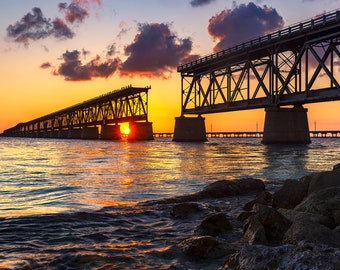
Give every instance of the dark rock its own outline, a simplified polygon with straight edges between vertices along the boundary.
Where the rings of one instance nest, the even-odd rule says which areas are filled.
[[[335,187],[340,186],[340,171],[338,168],[337,170],[331,171],[326,171],[314,174],[311,179],[308,190],[308,194],[310,194],[316,191],[331,187]]]
[[[197,193],[197,196],[202,199],[205,198],[218,198],[230,196],[234,196],[260,192],[265,190],[265,185],[263,181],[258,179],[246,178],[248,179],[230,180],[221,180],[213,183],[204,188],[203,190]]]
[[[260,192],[265,190],[265,185],[263,181],[258,179],[246,178],[248,179],[230,180],[221,180],[213,183],[209,185],[202,190],[198,192],[192,194],[181,196],[169,198],[158,200],[154,200],[146,202],[141,203],[141,205],[149,205],[162,204],[177,203],[195,201],[203,199],[218,198],[256,193]]]
[[[296,244],[301,241],[305,241],[310,242],[316,244],[322,244],[327,245],[333,247],[340,248],[340,234],[335,231],[330,229],[327,227],[315,222],[313,222],[307,219],[302,218],[295,221],[290,227],[287,231],[284,237],[284,243]]]
[[[339,250],[323,246],[319,246],[309,243],[301,242],[296,245],[286,245],[274,247],[251,245],[244,245],[240,251],[230,256],[221,269],[224,270],[242,270],[247,269],[247,270],[280,269],[303,269],[326,270],[333,270],[340,269],[340,261]]]
[[[340,168],[340,163],[337,164],[333,166],[333,171],[339,170]]]
[[[334,218],[335,226],[339,226],[340,224],[340,207],[339,205],[339,210],[336,210],[334,213]]]
[[[237,219],[241,221],[245,221],[246,219],[252,215],[256,214],[255,213],[254,211],[247,211],[245,212],[241,212],[237,217]]]
[[[312,213],[313,214],[317,214],[325,216],[329,218],[335,222],[336,214],[339,209],[340,203],[340,186],[332,187],[323,189],[316,191],[311,194],[302,202],[297,206],[295,208],[296,211]]]
[[[284,235],[290,226],[291,222],[275,209],[260,204],[256,204],[252,209],[256,212],[255,216],[263,226],[266,234],[267,239],[270,241],[280,241],[282,240]]]
[[[333,231],[339,234],[340,234],[340,226],[337,226]]]
[[[199,204],[192,202],[186,202],[184,203],[180,203],[173,206],[170,213],[174,218],[184,218],[189,216],[189,215],[197,213],[201,211],[199,207]]]
[[[234,248],[210,236],[197,236],[195,237],[189,238],[183,241],[178,245],[185,255],[197,259],[205,259],[209,258],[216,259],[232,253],[236,250]]]
[[[264,204],[262,205],[267,205],[271,203],[272,199],[272,194],[266,191],[265,191],[258,193],[254,200],[251,201],[245,204],[246,205],[242,208],[247,211],[251,211],[252,208],[255,203]]]
[[[268,243],[264,227],[255,215],[251,215],[247,220],[244,227],[244,232],[242,240],[244,243],[253,244],[260,244],[267,245]]]
[[[224,213],[216,213],[204,219],[199,226],[195,229],[195,233],[201,235],[207,235],[214,236],[226,233],[232,229],[232,227],[229,221],[225,215]]]
[[[299,180],[295,180],[287,179],[283,184],[282,188],[273,194],[272,203],[273,207],[277,208],[281,208],[292,209],[297,205],[307,196],[308,192],[309,183],[311,179],[311,177],[306,177]]]
[[[283,215],[289,220],[293,223],[295,221],[300,219],[304,219],[308,220],[312,222],[315,222],[330,228],[334,228],[335,226],[334,221],[330,218],[323,215],[317,214],[315,213],[303,212],[292,209],[277,209],[277,211],[281,213]]]

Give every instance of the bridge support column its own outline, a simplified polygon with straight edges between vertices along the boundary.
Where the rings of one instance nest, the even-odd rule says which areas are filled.
[[[70,139],[81,139],[81,135],[82,131],[80,128],[70,128],[68,131],[68,133],[67,138]]]
[[[310,136],[307,115],[308,110],[300,106],[301,107],[287,108],[266,108],[266,112],[262,144],[306,144],[311,143]]]
[[[64,130],[62,129],[58,131],[58,138],[63,139],[67,139],[68,137],[68,130]]]
[[[120,125],[103,125],[101,128],[101,133],[100,138],[104,140],[120,140],[121,138],[121,136]]]
[[[202,116],[194,117],[186,117],[182,116],[180,117],[176,117],[175,120],[175,127],[173,141],[182,142],[196,142],[207,141],[205,123],[205,118],[201,117]]]
[[[55,130],[52,130],[50,133],[50,138],[58,138],[59,131]]]
[[[98,139],[99,136],[98,127],[83,127],[81,130],[81,139]]]
[[[153,131],[152,122],[130,122],[129,124],[130,132],[128,136],[128,140],[152,140],[154,139],[153,135]]]

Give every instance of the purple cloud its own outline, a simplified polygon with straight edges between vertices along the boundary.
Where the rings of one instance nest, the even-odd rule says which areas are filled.
[[[214,47],[214,51],[219,51],[230,47],[256,37],[281,28],[284,26],[284,22],[282,18],[275,9],[265,6],[261,7],[256,5],[252,2],[236,6],[232,9],[224,10],[214,16],[209,20],[208,31],[214,40],[218,40],[218,44]]]
[[[87,10],[78,3],[77,2],[73,2],[69,5],[68,5],[65,3],[60,3],[58,6],[61,11],[64,12],[66,21],[71,23],[78,22],[83,22],[84,19],[89,16],[89,14]]]
[[[77,50],[72,51],[66,51],[62,56],[63,62],[52,74],[62,76],[68,81],[81,81],[90,80],[97,77],[106,78],[114,74],[120,64],[120,60],[118,58],[112,59],[107,59],[103,62],[99,56],[97,56],[89,62],[85,64],[80,61],[81,52]]]
[[[192,41],[188,38],[181,39],[177,37],[175,33],[171,32],[168,24],[160,23],[155,23],[147,24],[139,24],[139,32],[135,37],[134,41],[129,45],[125,47],[125,54],[129,56],[126,61],[122,63],[120,70],[121,74],[129,76],[136,74],[149,77],[156,76],[165,78],[165,73],[169,72],[178,66],[182,62],[189,58],[192,47]]]
[[[101,0],[73,0],[69,5],[66,3],[60,3],[58,6],[60,11],[64,13],[65,19],[58,18],[58,17],[53,20],[44,16],[43,13],[39,7],[34,7],[31,12],[24,15],[21,19],[7,27],[7,36],[11,38],[16,42],[23,43],[26,45],[31,41],[42,39],[52,36],[58,39],[68,39],[73,38],[75,34],[67,24],[82,23],[89,15],[89,10],[92,3],[95,3],[101,6]]]
[[[32,9],[32,13],[28,13],[21,19],[12,25],[12,24],[7,27],[7,36],[11,37],[16,42],[23,43],[27,45],[29,42],[29,40],[37,40],[52,36],[60,39],[71,38],[75,35],[69,27],[60,19],[56,19],[52,21],[44,16],[40,8],[36,7]]]

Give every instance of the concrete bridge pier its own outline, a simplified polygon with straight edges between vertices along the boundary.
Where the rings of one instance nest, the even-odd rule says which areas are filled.
[[[129,125],[130,132],[127,139],[130,140],[152,140],[154,139],[153,135],[153,131],[152,122],[130,122]]]
[[[300,106],[296,106],[292,108],[269,107],[265,109],[266,113],[265,119],[263,136],[262,143],[265,144],[307,144],[311,143],[308,123],[307,112],[308,110]]]
[[[58,138],[58,134],[60,132],[57,130],[52,130],[50,133],[50,138]]]
[[[116,124],[117,125],[104,125],[101,127],[101,131],[100,138],[104,140],[120,140],[121,138],[121,136],[120,125]]]
[[[69,127],[68,132],[67,138],[70,139],[81,139],[81,135],[82,131],[80,128],[70,128]]]
[[[67,139],[68,137],[68,130],[64,129],[60,129],[58,132],[58,138],[61,139]]]
[[[83,127],[81,130],[81,139],[98,139],[99,136],[98,127]]]
[[[207,141],[205,123],[205,118],[201,117],[202,116],[194,117],[187,117],[181,116],[175,118],[175,127],[173,141],[180,142],[198,142]]]

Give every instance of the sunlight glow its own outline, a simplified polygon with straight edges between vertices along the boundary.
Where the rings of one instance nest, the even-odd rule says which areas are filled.
[[[123,133],[123,134],[128,135],[130,134],[130,129],[131,128],[128,127],[124,128]]]

